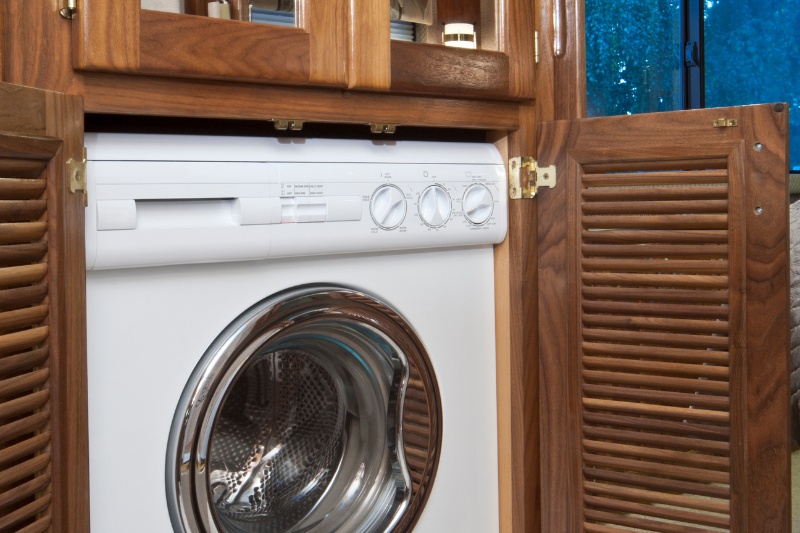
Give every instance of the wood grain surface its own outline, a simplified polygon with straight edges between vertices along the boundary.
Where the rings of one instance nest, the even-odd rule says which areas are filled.
[[[139,0],[116,0],[112,2],[99,2],[88,0],[77,0],[77,16],[74,20],[75,30],[73,34],[73,64],[78,68],[130,71],[136,71],[139,66],[139,32],[140,28],[139,15]],[[51,2],[45,16],[50,17],[58,16],[57,12],[60,7],[59,3]]]
[[[350,3],[346,0],[333,0],[319,1],[307,0],[302,3],[302,26],[309,35],[310,39],[310,65],[309,82],[337,86],[346,86],[348,73]]]
[[[539,314],[549,313],[550,325],[540,331],[542,434],[542,530],[622,532],[624,527],[663,531],[686,531],[708,526],[740,531],[787,531],[789,526],[788,345],[786,138],[787,122],[784,104],[725,109],[546,123],[539,137],[539,163],[558,165],[558,187],[541,194],[539,220],[540,271]],[[720,114],[739,119],[739,128],[713,128],[712,123]]]
[[[349,39],[348,84],[350,88],[384,90],[390,88],[391,78],[390,25],[390,7],[389,2],[377,2],[373,0],[351,0],[349,16]]]
[[[540,65],[536,63],[536,35],[537,29],[541,40],[543,31],[541,20],[548,21],[547,17],[540,20],[541,6],[547,1],[531,2],[527,0],[507,0],[497,3],[505,9],[498,16],[499,50],[509,56],[509,96],[527,99],[538,97],[544,87],[540,87],[539,73]],[[544,97],[553,99],[552,93],[547,93]],[[540,62],[542,57],[542,45],[540,41]]]
[[[48,203],[51,215],[48,221],[51,272],[57,275],[50,282],[51,308],[57,310],[52,319],[51,346],[57,350],[53,372],[55,379],[52,383],[54,402],[54,418],[59,422],[54,428],[53,480],[54,488],[54,531],[85,533],[89,531],[89,474],[88,409],[86,359],[85,241],[84,224],[84,193],[71,193],[64,166],[69,159],[80,160],[84,159],[83,125],[84,113],[81,98],[46,91],[47,110],[46,135],[63,140],[59,156],[50,161]]]
[[[420,92],[467,97],[505,97],[509,91],[509,60],[506,54],[495,52],[476,50],[467,50],[442,46],[398,41],[391,41],[391,91],[405,93]]]
[[[301,28],[291,28],[153,11],[142,10],[140,14],[140,54],[139,71],[166,75],[282,82],[307,83],[310,76],[310,36]]]
[[[119,80],[104,75],[85,76],[85,107],[88,112],[120,114],[140,113],[157,116],[177,116],[219,118],[242,118],[260,120],[267,118],[295,118],[312,122],[363,124],[374,122],[414,126],[449,127],[513,130],[519,127],[518,107],[515,103],[411,96],[388,96],[371,93],[224,83],[169,79],[125,78],[125,91],[119,91]]]
[[[540,440],[539,435],[539,409],[538,316],[537,307],[538,277],[537,244],[531,233],[536,224],[537,206],[535,201],[512,201],[509,205],[509,226],[507,239],[495,249],[495,272],[499,446],[500,501],[500,532],[505,533],[524,533],[540,531],[539,501],[541,494],[539,471]],[[498,146],[510,157],[533,153],[535,126],[534,106],[522,106],[520,116],[521,126],[518,131],[497,139]]]
[[[481,19],[480,10],[480,0],[437,0],[436,4],[438,21],[443,24],[454,23],[467,23],[475,25],[479,24]]]
[[[84,263],[83,252],[83,196],[66,192],[65,158],[82,156],[82,110],[79,98],[2,84],[0,88],[0,155],[4,164],[0,166],[0,254],[3,258],[0,267],[0,528],[4,531],[88,531],[88,439],[86,413]]]

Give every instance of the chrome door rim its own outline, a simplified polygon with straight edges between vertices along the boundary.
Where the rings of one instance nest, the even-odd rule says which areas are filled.
[[[404,526],[416,522],[416,517],[403,516],[411,501],[412,484],[403,451],[403,438],[400,424],[408,376],[408,363],[404,352],[392,338],[405,335],[404,347],[410,343],[422,350],[421,344],[409,325],[392,310],[373,298],[355,290],[326,286],[307,286],[284,292],[260,302],[244,313],[223,332],[205,353],[186,386],[176,411],[168,449],[166,474],[168,505],[174,529],[188,533],[225,533],[230,530],[222,526],[209,497],[208,472],[210,468],[209,451],[214,425],[229,389],[260,350],[292,337],[310,326],[326,328],[333,324],[344,327],[334,331],[372,345],[379,361],[362,362],[371,373],[381,374],[379,366],[392,369],[385,372],[381,394],[385,407],[385,445],[381,460],[385,465],[376,476],[383,489],[374,489],[345,515],[330,517],[334,513],[314,507],[297,526],[285,530],[325,532],[345,527],[350,531],[390,531],[401,519]],[[426,475],[432,484],[438,459]],[[421,510],[420,502],[413,504],[415,515]],[[360,307],[352,307],[351,302],[359,302]],[[376,504],[382,513],[374,513]],[[360,304],[365,301],[371,302],[367,307]],[[329,497],[325,493],[319,501]],[[368,398],[360,403],[370,403]]]

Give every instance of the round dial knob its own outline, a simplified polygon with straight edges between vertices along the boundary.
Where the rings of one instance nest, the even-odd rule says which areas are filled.
[[[420,216],[424,223],[429,226],[434,228],[442,226],[449,218],[451,211],[451,200],[444,187],[437,185],[433,185],[424,190],[419,199],[419,210]]]
[[[492,194],[486,186],[481,184],[476,184],[469,187],[465,192],[462,199],[462,204],[464,215],[471,224],[480,225],[488,221],[491,216],[494,204]]]
[[[402,223],[405,217],[406,211],[406,203],[405,196],[399,188],[393,185],[382,185],[373,194],[370,203],[370,212],[374,221],[380,228],[388,230],[394,229]]]

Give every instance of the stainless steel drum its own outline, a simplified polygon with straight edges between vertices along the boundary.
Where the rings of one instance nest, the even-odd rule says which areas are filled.
[[[423,348],[410,326],[386,305],[362,293],[348,289],[314,286],[299,288],[262,301],[239,317],[219,336],[199,362],[184,391],[173,422],[166,467],[168,506],[175,531],[187,533],[389,532],[411,528],[422,509],[435,473],[441,436],[436,381]]]

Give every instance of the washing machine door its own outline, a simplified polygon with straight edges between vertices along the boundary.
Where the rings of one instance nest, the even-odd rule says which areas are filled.
[[[422,510],[435,475],[441,441],[441,413],[435,376],[420,340],[398,313],[365,293],[343,288],[313,286],[299,288],[264,300],[240,316],[213,343],[194,370],[177,407],[169,442],[166,471],[168,505],[175,532],[191,533],[387,532],[411,530]]]

